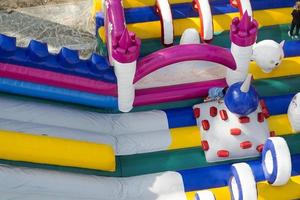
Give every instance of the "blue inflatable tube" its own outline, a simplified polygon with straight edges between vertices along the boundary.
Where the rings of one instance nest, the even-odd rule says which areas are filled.
[[[169,128],[173,128],[190,126],[194,126],[196,125],[196,121],[193,115],[193,109],[190,107],[187,107],[183,108],[179,108],[164,110],[167,116],[169,125]],[[290,95],[275,96],[265,97],[261,98],[264,99],[270,114],[271,115],[275,115],[286,114],[289,106],[290,102],[295,94],[288,94]]]
[[[133,23],[153,21],[160,21],[159,15],[155,13],[154,7],[140,7],[138,8],[133,8],[125,9],[125,15],[127,23]],[[252,0],[251,3],[253,10],[273,9],[276,8],[292,7],[296,2],[293,0],[263,0],[265,1],[259,0]],[[193,17],[198,17],[198,12],[194,10],[191,3],[185,3],[181,4],[175,4],[171,5],[173,19],[179,19]],[[211,1],[210,3],[212,14],[215,15],[229,13],[238,11],[237,9],[232,7],[229,3],[229,1],[221,0],[219,1]]]
[[[285,57],[292,57],[299,56],[300,54],[300,40],[295,40],[297,41],[291,41],[285,42],[284,47],[284,51]]]
[[[227,186],[230,176],[230,172],[231,164],[225,164],[221,165],[217,165],[208,167],[194,169],[184,170],[178,171],[181,175],[183,179],[185,191],[187,192],[192,191],[213,188]],[[256,181],[264,181],[265,179],[260,158],[257,160],[247,161],[253,171]],[[292,176],[300,175],[300,154],[292,155],[292,164],[293,168],[292,171]]]
[[[184,108],[179,108],[164,110],[167,116],[169,127],[170,128],[183,127],[188,126],[192,126],[196,125],[196,120],[195,120],[192,107],[186,107]]]
[[[4,78],[0,78],[0,91],[5,92],[22,95],[42,98],[47,99],[56,100],[78,104],[80,104],[102,108],[114,109],[118,109],[118,101],[116,97],[109,96],[105,96],[71,90],[60,88],[44,85],[37,84]]]
[[[291,94],[287,95],[277,96],[266,97],[262,98],[264,99],[270,115],[275,115],[286,114],[288,109],[288,107],[291,101],[295,94]]]

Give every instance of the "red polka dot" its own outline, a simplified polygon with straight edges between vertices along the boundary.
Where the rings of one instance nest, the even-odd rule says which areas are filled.
[[[264,145],[262,144],[261,144],[257,146],[256,150],[261,153],[263,149]]]
[[[193,110],[194,116],[195,118],[199,118],[200,116],[200,108],[194,108]]]
[[[220,115],[221,119],[225,121],[226,119],[227,121],[228,117],[226,110],[220,110]]]
[[[252,147],[252,143],[249,141],[245,141],[241,143],[240,142],[240,147],[243,149],[247,149]]]
[[[239,122],[242,123],[249,123],[250,122],[250,118],[246,116],[242,116],[244,117],[239,117]]]
[[[205,151],[209,150],[209,145],[207,141],[206,140],[202,140],[201,143],[203,151]]]
[[[241,129],[237,128],[232,128],[231,130],[230,128],[230,133],[231,135],[235,135],[236,136],[241,134]]]
[[[262,113],[263,113],[265,118],[269,118],[270,116],[269,112],[267,108],[263,108],[265,109],[262,109]]]
[[[262,98],[259,102],[262,109],[267,108],[266,105],[265,101],[264,101]]]
[[[202,122],[201,123],[204,130],[209,130],[210,126],[209,122],[207,121],[209,120],[202,120]]]
[[[264,114],[261,112],[260,111],[257,115],[257,121],[261,123],[264,122]]]
[[[220,157],[229,157],[229,151],[225,150],[220,150],[217,152],[217,156]]]
[[[218,111],[216,107],[212,106],[211,108],[210,106],[210,116],[213,117],[217,116],[217,113]]]

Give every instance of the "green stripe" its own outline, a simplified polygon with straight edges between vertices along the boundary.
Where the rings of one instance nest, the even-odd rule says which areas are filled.
[[[260,96],[275,96],[291,94],[296,94],[294,93],[300,92],[300,76],[289,76],[287,77],[280,77],[269,79],[262,79],[253,81],[253,84]],[[203,99],[199,97],[199,98],[195,99],[177,102],[172,102],[161,104],[146,106],[142,106],[134,108],[133,111],[143,111],[157,109],[162,110],[170,108],[189,107],[190,107],[198,103],[202,102]]]
[[[225,162],[219,163],[207,163],[205,159],[204,152],[198,147],[196,148],[191,148],[178,150],[158,152],[155,153],[141,154],[134,155],[121,157],[122,167],[122,175],[126,177],[127,176],[132,176],[159,172],[171,170],[172,171],[195,168],[204,167],[226,163],[232,163],[232,161]],[[292,135],[284,136],[290,148],[291,154],[300,154],[300,134],[294,134]],[[245,159],[241,160],[238,160],[238,162],[244,161]]]
[[[122,177],[126,177],[160,172],[167,171],[175,171],[179,170],[196,168],[205,167],[227,163],[233,163],[233,161],[222,162],[216,163],[207,163],[205,159],[204,153],[200,147],[193,148],[181,149],[176,150],[132,155],[126,156],[117,156],[117,171],[113,173],[95,170],[83,169],[79,168],[65,167],[46,165],[38,164],[4,160],[0,160],[0,164],[6,164],[25,167],[46,169],[84,174],[93,175],[105,176]],[[289,146],[291,154],[300,154],[300,134],[290,134],[292,135],[283,136],[286,140]],[[236,160],[236,162],[240,162],[253,159],[244,159],[242,160]]]

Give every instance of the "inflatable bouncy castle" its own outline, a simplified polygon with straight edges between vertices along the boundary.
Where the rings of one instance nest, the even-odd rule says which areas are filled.
[[[33,39],[26,48],[17,46],[15,38],[0,33],[0,199],[35,200],[209,200],[217,199],[250,200],[291,200],[300,198],[300,93],[300,41],[291,39],[287,36],[294,0],[211,0],[142,0],[94,0],[92,12],[96,21],[96,37],[99,49],[86,60],[79,58],[78,51],[63,47],[58,54],[50,53],[47,44]]]

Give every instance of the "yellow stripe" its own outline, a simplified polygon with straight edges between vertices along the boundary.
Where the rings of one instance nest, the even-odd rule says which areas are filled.
[[[188,127],[185,127],[170,129],[172,141],[171,146],[170,144],[169,149],[188,148],[188,147],[199,146],[201,145],[201,141],[199,128],[196,126],[192,126]]]
[[[288,134],[293,133],[293,131],[290,124],[288,117],[286,114],[282,114],[284,115],[280,115],[270,116],[272,117],[268,118],[269,130],[271,131],[275,131],[276,135],[284,135]]]
[[[290,23],[291,18],[290,13],[292,8],[282,8],[278,9],[274,9],[254,11],[254,15],[255,19],[259,22],[260,26],[267,26]],[[129,30],[134,32],[142,39],[157,38],[161,37],[160,21],[152,21],[150,22],[144,22],[140,23],[128,24],[127,26]],[[200,25],[198,16],[193,18],[179,19],[174,20],[174,33],[177,37],[181,35],[185,29],[190,28],[194,28],[198,30]],[[228,13],[226,14],[213,16],[214,30],[216,32],[221,32],[229,29],[231,22],[233,18],[239,16],[239,13]]]
[[[267,26],[290,23],[291,18],[290,16],[291,8],[281,8],[277,9],[273,9],[254,11],[254,15],[255,19],[259,22],[260,26]],[[149,22],[144,22],[140,23],[128,24],[127,26],[130,31],[134,32],[142,39],[158,38],[161,37],[161,30],[160,25],[161,27],[160,21],[153,21]],[[192,18],[178,19],[174,20],[174,33],[177,37],[181,35],[185,29],[190,28],[194,28],[198,30],[200,26],[199,18],[196,17]],[[228,13],[226,14],[213,16],[214,30],[216,32],[221,32],[229,29],[231,22],[233,18],[239,16],[239,13]],[[101,33],[99,29],[99,34],[103,40],[105,36],[102,29]]]
[[[261,79],[278,77],[283,76],[287,76],[296,75],[300,74],[300,57],[287,57],[289,58],[284,58],[280,67],[279,67],[270,73],[265,73],[257,66],[255,62],[253,62],[250,64],[249,73],[253,74],[254,79]]]
[[[106,43],[106,36],[105,31],[105,27],[100,27],[98,31],[99,36],[103,43]]]
[[[190,147],[194,147],[201,146],[200,140],[201,141],[200,129],[196,126],[189,126],[191,127],[186,127],[176,128],[170,129],[171,140],[171,144],[168,148],[169,150],[173,149],[177,149]],[[270,131],[275,131],[276,135],[284,135],[289,134],[293,132],[286,114],[282,114],[284,115],[279,115],[271,116],[268,120],[269,127]]]
[[[0,130],[0,158],[7,160],[21,161],[45,164],[86,168],[110,171],[115,171],[115,156],[113,148],[109,145],[92,143],[78,141],[45,136],[32,135],[9,131]]]
[[[258,200],[285,200],[298,199],[300,196],[300,176],[293,176],[290,181],[286,185],[278,187],[275,187],[270,185],[265,181],[257,183],[258,193]],[[219,188],[214,188],[210,189],[214,194],[217,200],[219,200],[230,199],[230,195],[229,188],[227,187],[223,187]],[[186,194],[187,200],[194,200],[195,191],[193,192],[187,192]]]
[[[91,12],[92,16],[95,16],[96,13],[100,11],[101,11],[102,7],[101,9],[102,5],[102,1],[100,0],[93,0],[92,9],[91,7]]]

